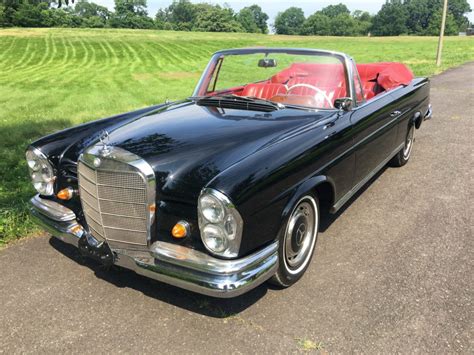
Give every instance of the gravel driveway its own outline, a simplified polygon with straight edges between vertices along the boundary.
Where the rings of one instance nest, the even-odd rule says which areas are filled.
[[[418,133],[410,162],[403,168],[386,168],[334,218],[326,221],[326,228],[319,238],[314,259],[303,279],[291,288],[282,291],[264,285],[241,297],[228,300],[212,299],[144,278],[125,270],[105,270],[94,262],[82,259],[73,248],[47,236],[25,240],[0,252],[0,353],[31,352],[56,353],[72,352],[85,353],[122,352],[133,353],[262,353],[267,352],[290,353],[304,351],[381,353],[392,352],[474,353],[474,345],[473,190],[474,176],[474,62],[432,78],[433,120],[424,123]]]

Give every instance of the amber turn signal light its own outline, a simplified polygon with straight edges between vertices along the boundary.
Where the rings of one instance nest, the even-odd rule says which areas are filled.
[[[190,226],[188,222],[184,221],[179,221],[172,229],[171,233],[174,238],[178,238],[179,239],[184,238],[189,235],[190,231]]]
[[[71,187],[67,187],[67,188],[60,190],[56,195],[58,199],[65,200],[70,200],[74,195],[74,191]]]

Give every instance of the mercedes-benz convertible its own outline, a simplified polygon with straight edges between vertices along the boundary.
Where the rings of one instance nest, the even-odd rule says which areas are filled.
[[[358,64],[348,55],[329,51],[304,49],[251,48],[219,51],[213,55],[191,97],[91,122],[49,135],[34,142],[26,150],[26,158],[33,185],[38,194],[31,199],[31,213],[35,220],[52,235],[77,247],[81,253],[108,265],[116,265],[133,270],[139,274],[189,290],[217,297],[237,296],[268,280],[280,287],[288,287],[300,279],[307,269],[314,253],[321,216],[337,211],[386,164],[398,167],[405,165],[412,154],[415,132],[431,114],[428,78],[416,78],[404,64],[391,62]]]

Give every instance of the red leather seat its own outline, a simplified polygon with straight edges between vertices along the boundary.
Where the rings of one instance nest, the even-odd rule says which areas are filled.
[[[368,100],[372,98],[385,90],[390,90],[401,85],[408,85],[414,77],[412,73],[403,63],[383,62],[378,63],[357,64],[357,68],[363,87],[365,100]]]
[[[285,85],[281,84],[269,83],[256,83],[254,84],[250,84],[246,85],[244,89],[240,95],[243,96],[248,96],[261,98],[265,99],[269,99],[279,94],[285,94],[287,90],[286,89]]]
[[[377,82],[373,81],[362,81],[363,92],[365,100],[369,100],[378,94],[378,92],[376,91],[378,87]]]

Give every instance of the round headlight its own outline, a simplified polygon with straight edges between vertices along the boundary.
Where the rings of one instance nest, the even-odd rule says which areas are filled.
[[[212,223],[219,223],[224,219],[225,213],[224,207],[221,201],[220,201],[215,197],[211,195],[204,195],[200,200],[200,206],[202,213],[203,217],[208,221]]]
[[[29,171],[32,181],[34,187],[41,195],[45,195],[49,196],[54,194],[54,172],[52,167],[45,155],[39,150],[35,148],[30,148],[26,153],[26,158]]]
[[[207,250],[216,255],[227,258],[232,258],[238,256],[240,246],[243,227],[243,222],[241,217],[235,206],[227,196],[219,191],[205,187],[201,193],[198,202],[198,221],[201,234],[201,238]]]
[[[224,231],[220,227],[213,225],[209,224],[204,227],[203,232],[203,241],[206,247],[211,251],[215,253],[221,253],[226,250],[227,246],[227,240]]]

